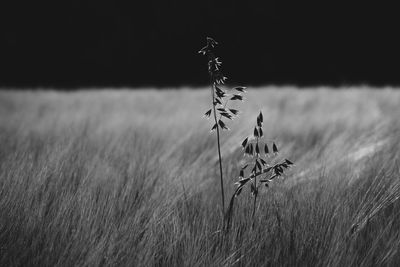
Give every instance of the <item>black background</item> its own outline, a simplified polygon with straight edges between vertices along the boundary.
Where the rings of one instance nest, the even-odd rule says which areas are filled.
[[[263,84],[334,85],[366,84],[375,85],[400,85],[400,46],[398,40],[400,20],[400,10],[393,4],[383,1],[287,1],[283,0],[247,1],[190,1],[186,0],[108,1],[102,0],[80,1],[18,1],[2,2],[0,10],[1,37],[0,42],[0,87],[43,87],[72,88],[88,86],[170,86],[203,85],[207,83],[206,59],[196,52],[205,44],[205,36],[211,36],[220,43],[217,53],[223,62],[223,71],[232,84],[259,85]]]

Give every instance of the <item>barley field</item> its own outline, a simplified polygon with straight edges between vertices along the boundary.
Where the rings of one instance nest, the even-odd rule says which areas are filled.
[[[233,194],[243,158],[240,143],[246,136],[251,135],[256,116],[262,110],[264,117],[264,135],[277,141],[282,156],[296,163],[285,175],[260,192],[254,223],[251,217],[252,197],[247,191],[237,197],[230,232],[223,231],[220,209],[219,169],[215,132],[211,133],[212,121],[204,119],[202,114],[210,108],[210,89],[130,90],[83,90],[72,92],[40,91],[0,91],[0,266],[400,266],[400,256],[400,91],[389,88],[378,89],[363,87],[335,89],[324,88],[302,89],[287,87],[249,88],[245,102],[240,104],[241,116],[228,124],[230,130],[222,132],[222,153],[227,199]]]

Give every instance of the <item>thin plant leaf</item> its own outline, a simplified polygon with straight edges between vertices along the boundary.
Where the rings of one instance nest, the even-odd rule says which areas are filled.
[[[255,138],[259,137],[258,131],[256,127],[254,129],[254,136]]]
[[[248,145],[245,150],[245,154],[251,155],[249,154],[251,154],[250,151],[250,145]]]
[[[241,145],[242,145],[243,148],[245,148],[248,142],[248,137],[246,137],[243,141]]]
[[[241,188],[238,188],[235,194],[237,196],[239,196],[242,191],[243,187],[239,187]]]
[[[225,92],[218,87],[216,85],[215,89],[216,87],[216,93],[217,97],[222,98],[226,95]]]
[[[232,114],[236,116],[237,114],[238,116],[239,111],[235,109],[229,109],[229,110]]]
[[[236,184],[240,187],[246,184],[250,179],[251,178],[246,178],[242,179],[235,183]]]
[[[278,149],[275,143],[273,143],[273,151],[274,153],[278,153]]]
[[[232,120],[232,115],[226,112],[221,112],[220,115],[225,117],[231,120]]]
[[[232,100],[238,100],[242,101],[243,100],[243,96],[241,95],[232,95],[234,96],[229,99]]]
[[[285,159],[285,162],[289,165],[293,165],[294,163],[287,159]]]
[[[241,93],[247,92],[245,91],[246,87],[239,86],[237,87],[233,88],[239,92],[243,92]]]
[[[204,117],[209,118],[211,114],[212,109],[211,111],[211,109],[207,111],[204,115]]]
[[[228,128],[222,120],[219,120],[218,123],[222,129],[224,129],[228,130]]]
[[[215,106],[218,104],[222,105],[222,102],[217,98],[215,98],[214,105]]]
[[[264,145],[264,150],[265,154],[269,154],[269,149],[267,144]]]
[[[261,170],[262,172],[262,167],[260,162],[256,160],[256,165],[260,172]]]

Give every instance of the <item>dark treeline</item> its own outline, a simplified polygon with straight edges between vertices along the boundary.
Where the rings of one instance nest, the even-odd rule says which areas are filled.
[[[400,47],[397,41],[399,17],[395,8],[382,3],[326,1],[240,1],[236,0],[224,1],[151,0],[122,2],[118,1],[91,0],[87,1],[30,1],[1,4],[0,13],[1,33],[0,86],[24,87],[39,86],[64,88],[87,86],[147,86],[203,85],[207,82],[206,59],[196,53],[205,43],[205,36],[211,36],[220,42],[218,53],[224,63],[224,71],[232,83],[240,83],[253,85],[270,83],[307,85],[328,84],[334,85],[367,83],[375,85],[400,84]]]

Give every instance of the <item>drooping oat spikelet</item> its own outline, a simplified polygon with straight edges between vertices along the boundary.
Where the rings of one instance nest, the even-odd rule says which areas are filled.
[[[261,111],[257,117],[256,124],[253,131],[253,135],[251,138],[247,137],[242,141],[241,145],[244,151],[244,155],[251,159],[240,169],[239,176],[239,181],[235,183],[237,187],[232,196],[226,215],[228,230],[233,211],[234,199],[239,196],[245,186],[250,185],[250,192],[254,198],[253,207],[253,218],[256,211],[256,201],[260,185],[264,185],[265,187],[269,187],[269,184],[275,179],[282,176],[285,170],[292,166],[293,162],[287,159],[285,159],[273,165],[271,156],[277,156],[279,151],[275,142],[264,140],[263,123],[263,115]],[[246,177],[245,170],[249,165],[253,167],[249,169]],[[269,148],[272,144],[272,155]]]

